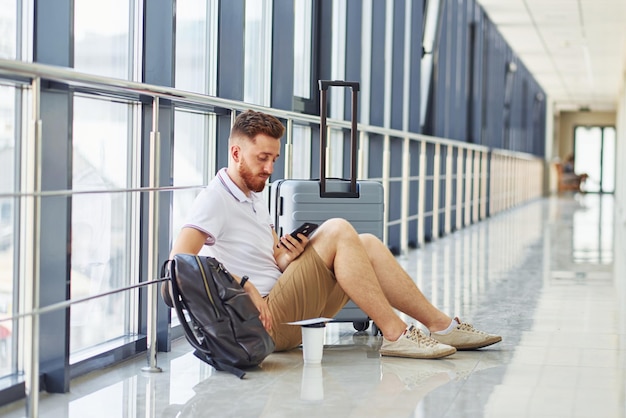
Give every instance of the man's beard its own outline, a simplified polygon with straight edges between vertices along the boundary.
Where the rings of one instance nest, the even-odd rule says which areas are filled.
[[[266,179],[257,175],[252,172],[242,156],[241,160],[241,164],[239,168],[239,173],[245,185],[249,190],[257,193],[263,191],[265,187],[266,183]]]

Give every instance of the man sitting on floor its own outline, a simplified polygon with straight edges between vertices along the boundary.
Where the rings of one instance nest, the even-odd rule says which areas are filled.
[[[210,255],[221,261],[240,282],[259,310],[261,321],[274,340],[277,351],[292,349],[301,343],[300,329],[285,323],[317,317],[334,317],[350,298],[371,318],[383,333],[381,355],[416,358],[442,358],[460,350],[478,349],[501,341],[501,337],[477,330],[470,325],[449,317],[431,304],[381,241],[371,234],[358,234],[348,221],[341,219],[331,219],[321,224],[310,240],[302,234],[296,239],[288,235],[279,238],[275,232],[267,206],[260,194],[271,174],[280,151],[280,139],[284,133],[284,126],[273,116],[249,110],[237,116],[229,138],[229,162],[197,197],[191,209],[190,216],[173,245],[171,256],[181,253]],[[408,326],[395,312],[394,308],[414,318],[429,329],[430,337],[413,325]]]

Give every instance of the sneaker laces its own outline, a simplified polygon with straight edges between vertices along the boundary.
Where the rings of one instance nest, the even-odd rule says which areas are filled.
[[[433,347],[439,344],[437,340],[425,335],[422,331],[418,329],[414,326],[411,326],[405,335],[408,339],[416,343],[420,346]]]
[[[456,328],[463,331],[466,331],[482,335],[488,335],[487,333],[476,329],[471,324],[467,323],[463,323],[458,320],[458,318],[455,318],[459,324]]]

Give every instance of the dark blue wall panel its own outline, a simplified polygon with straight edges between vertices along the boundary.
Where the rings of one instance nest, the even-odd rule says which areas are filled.
[[[404,38],[405,34],[405,22],[404,18],[405,12],[405,0],[400,0],[394,2],[393,15],[393,22],[392,43],[393,41],[391,75],[392,79],[391,92],[391,114],[390,127],[396,129],[402,130],[403,112],[404,82],[405,44]]]
[[[427,119],[424,125],[425,133],[437,136],[494,147],[543,155],[545,117],[541,110],[546,108],[542,103],[543,91],[530,73],[508,45],[495,26],[474,0],[448,0],[441,3],[433,65],[433,74],[429,88]],[[515,64],[517,71],[511,71],[510,63]]]
[[[271,106],[278,109],[292,110],[293,104],[294,53],[294,3],[290,0],[274,0],[273,9],[273,22],[282,22],[278,25],[272,25],[272,41]]]
[[[71,200],[63,196],[49,196],[41,199],[40,239],[38,243],[40,255],[40,283],[39,306],[44,307],[68,300],[70,295],[70,249]],[[41,87],[40,106],[42,127],[41,148],[41,188],[43,192],[71,189],[72,173],[71,148],[73,101],[70,92],[50,89],[46,82]],[[66,0],[44,1],[38,0],[34,2],[34,21],[33,60],[38,63],[68,67],[73,67],[73,48],[71,32],[72,1]],[[55,394],[69,391],[70,376],[69,371],[69,309],[65,308],[40,315],[39,366],[43,379],[42,389]]]
[[[371,70],[371,81],[370,124],[380,126],[384,126],[384,105],[385,49],[385,21],[386,11],[384,2],[379,1],[373,3],[373,18],[371,40],[372,38],[370,72]]]

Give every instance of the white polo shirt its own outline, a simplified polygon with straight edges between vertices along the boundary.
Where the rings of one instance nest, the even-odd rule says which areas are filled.
[[[267,205],[260,194],[252,193],[249,199],[229,177],[224,167],[202,192],[195,198],[187,223],[183,226],[194,228],[209,235],[199,254],[217,258],[232,273],[240,277],[247,275],[263,297],[270,292],[281,273],[273,256],[273,225]]]

